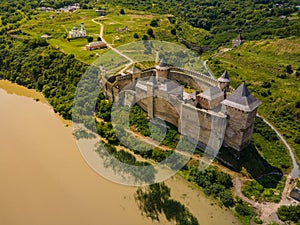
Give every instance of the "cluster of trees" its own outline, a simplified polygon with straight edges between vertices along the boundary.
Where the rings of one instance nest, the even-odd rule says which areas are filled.
[[[214,198],[218,198],[222,203],[224,206],[229,207],[233,207],[235,204],[234,199],[230,190],[230,189],[233,185],[231,177],[227,174],[222,172],[220,172],[213,168],[208,168],[204,170],[200,170],[197,168],[192,168],[189,175],[189,179],[193,181],[199,186],[203,188],[205,194],[213,196]]]
[[[229,0],[214,1],[200,0],[182,1],[176,2],[169,0],[162,2],[158,0],[145,1],[123,0],[115,0],[111,1],[103,0],[103,2],[117,5],[121,5],[128,8],[142,10],[157,13],[170,13],[176,16],[178,21],[178,19],[186,21],[195,27],[203,28],[211,33],[202,40],[198,42],[205,45],[218,45],[227,43],[239,33],[242,32],[244,38],[248,40],[255,40],[267,37],[278,37],[299,36],[300,20],[296,17],[290,21],[287,17],[294,13],[298,14],[296,6],[298,5],[297,0],[286,1],[288,0],[279,1],[275,0],[267,1],[237,0],[239,1]],[[177,27],[175,21],[173,21],[176,29],[184,29],[184,27]]]
[[[170,198],[170,188],[163,183],[155,183],[144,189],[138,188],[135,198],[138,203],[139,207],[145,215],[153,220],[161,221],[160,220],[161,213],[162,215],[163,213],[168,221],[174,221],[174,224],[179,225],[199,225],[197,218],[193,216],[185,206],[179,202]]]
[[[279,218],[283,221],[292,221],[298,224],[300,224],[300,205],[297,205],[293,206],[283,206],[279,208],[277,213]]]
[[[80,62],[75,59],[74,54],[67,55],[51,47],[47,46],[47,42],[42,39],[23,40],[25,42],[17,42],[3,36],[2,37],[0,43],[0,79],[6,79],[29,88],[32,88],[42,92],[54,109],[54,111],[59,113],[66,119],[71,119],[73,99],[77,84],[87,68],[87,65]]]
[[[281,199],[281,193],[280,193],[284,186],[285,179],[282,179],[282,177],[278,175],[279,176],[273,175],[269,175],[261,178],[260,179],[247,182],[245,186],[243,187],[242,191],[244,195],[251,199],[251,198],[255,197],[255,200],[260,200],[272,202],[276,202],[278,203]]]

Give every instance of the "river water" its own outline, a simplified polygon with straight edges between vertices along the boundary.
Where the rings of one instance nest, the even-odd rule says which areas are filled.
[[[136,188],[115,184],[101,177],[92,170],[81,157],[72,134],[72,129],[67,122],[63,123],[46,102],[41,94],[0,79],[0,177],[1,181],[0,190],[0,224],[7,225],[86,225],[127,225],[158,224],[142,216],[134,200],[134,195]],[[222,209],[215,205],[211,205],[211,200],[207,199],[202,193],[180,178],[176,177],[166,182],[171,188],[172,196],[185,204],[198,219],[201,225],[220,225],[239,224],[230,211]],[[166,222],[162,222],[159,224],[172,224]],[[39,99],[38,103],[33,99]]]

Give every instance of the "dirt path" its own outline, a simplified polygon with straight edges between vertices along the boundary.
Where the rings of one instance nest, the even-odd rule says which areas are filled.
[[[132,65],[134,64],[134,61],[129,57],[121,52],[117,49],[115,48],[105,40],[103,36],[104,30],[104,25],[101,23],[96,21],[97,18],[93,18],[95,19],[92,19],[92,23],[93,22],[99,25],[100,25],[100,30],[99,35],[103,42],[106,43],[107,47],[109,48],[121,56],[125,58],[129,61],[129,63],[125,65],[124,69],[119,72],[120,73],[122,73]],[[103,17],[98,17],[101,18]]]

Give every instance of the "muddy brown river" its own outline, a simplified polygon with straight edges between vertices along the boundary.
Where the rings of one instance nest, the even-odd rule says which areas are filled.
[[[172,224],[165,222],[158,223],[150,220],[141,215],[133,196],[136,188],[115,184],[103,178],[94,172],[86,163],[79,152],[72,134],[72,128],[55,114],[50,106],[46,102],[41,94],[0,79],[0,195],[0,224],[9,225],[112,225]],[[172,196],[186,205],[194,215],[198,218],[200,225],[220,225],[239,224],[230,211],[222,209],[214,204],[198,190],[179,177],[175,177],[166,182],[171,188]],[[41,99],[37,103],[34,99]]]

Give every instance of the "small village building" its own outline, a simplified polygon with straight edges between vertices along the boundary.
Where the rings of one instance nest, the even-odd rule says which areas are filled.
[[[85,46],[86,48],[86,50],[93,50],[107,48],[107,44],[106,43],[102,41],[97,41],[99,42],[93,42],[89,43]]]
[[[240,33],[235,40],[234,38],[232,41],[232,47],[235,48],[240,46],[244,41],[241,36]]]
[[[96,10],[96,14],[99,16],[105,16],[106,15],[106,11],[101,9],[97,9],[99,10]]]
[[[300,188],[299,190],[296,186],[290,193],[290,197],[296,200],[296,201],[300,202]]]
[[[51,36],[47,34],[45,34],[41,36],[41,38],[46,39],[46,40],[50,38],[51,38]]]
[[[125,32],[129,30],[128,26],[123,27],[125,28],[116,28],[115,30],[118,32]]]
[[[81,23],[81,28],[79,31],[78,27],[74,26],[70,32],[69,30],[69,35],[70,39],[80,38],[88,36],[87,35],[86,30],[84,24],[85,23]]]

